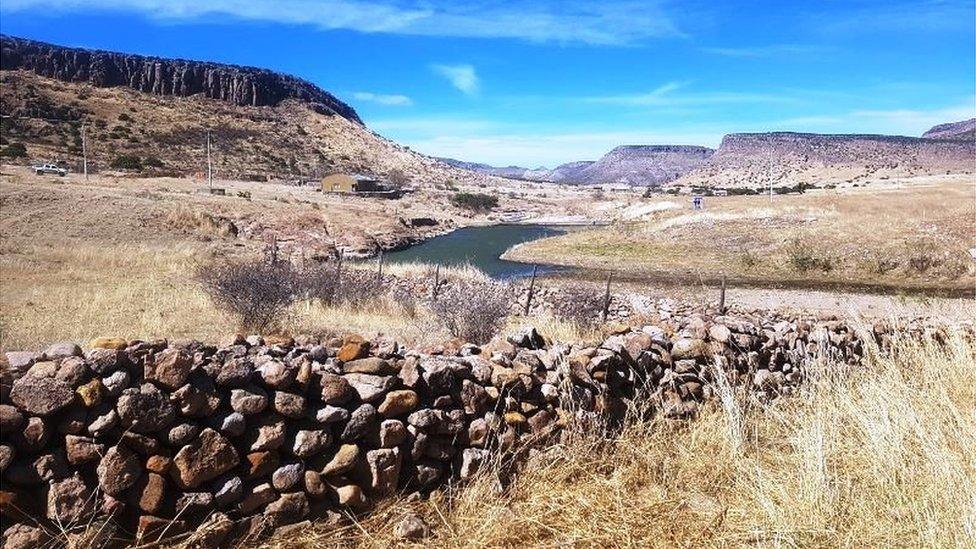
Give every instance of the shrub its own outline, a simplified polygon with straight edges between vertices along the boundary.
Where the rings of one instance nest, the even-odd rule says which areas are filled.
[[[457,280],[447,287],[430,306],[431,310],[435,316],[453,336],[478,344],[486,343],[498,332],[503,325],[510,311],[511,301],[511,290],[508,285],[491,282],[487,283],[478,283],[462,280]]]
[[[338,282],[337,290],[338,302],[349,306],[354,309],[362,309],[376,301],[383,294],[382,282],[373,270],[347,269],[342,272]]]
[[[155,156],[147,156],[142,163],[145,167],[154,168],[161,168],[165,166],[162,160]]]
[[[275,324],[298,298],[302,277],[289,262],[270,264],[262,260],[253,260],[240,262],[214,263],[200,268],[196,274],[196,278],[205,291],[218,306],[235,317],[240,328],[244,330],[262,332]]]
[[[110,164],[110,167],[114,169],[141,170],[143,166],[140,157],[135,155],[119,155],[114,158]]]
[[[826,273],[832,271],[834,267],[834,262],[830,257],[820,254],[811,246],[799,239],[793,239],[789,244],[786,251],[790,265],[798,272],[805,273],[814,270],[819,270]]]
[[[27,151],[26,146],[22,143],[18,143],[11,143],[0,151],[0,156],[10,158],[22,158],[27,157]]]
[[[588,287],[580,286],[571,286],[562,289],[552,300],[553,313],[559,318],[575,324],[583,328],[590,328],[598,324],[604,305],[604,293]]]
[[[451,201],[455,206],[476,211],[484,211],[492,209],[498,205],[498,200],[495,196],[482,193],[476,193],[458,192],[452,196]]]

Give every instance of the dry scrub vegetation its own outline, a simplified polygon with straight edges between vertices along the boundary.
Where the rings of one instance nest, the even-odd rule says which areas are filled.
[[[632,275],[662,279],[697,280],[701,277],[712,278],[725,274],[737,281],[765,284],[772,283],[811,288],[840,284],[870,285],[894,289],[946,289],[971,292],[976,282],[976,268],[968,250],[976,245],[972,226],[976,213],[973,175],[917,178],[902,184],[878,184],[870,189],[829,190],[801,195],[776,196],[772,203],[764,196],[706,197],[706,210],[693,212],[687,209],[688,198],[668,198],[680,207],[654,212],[637,221],[622,221],[604,229],[574,232],[521,245],[506,255],[514,260],[614,269]]]
[[[668,547],[735,546],[816,547],[970,547],[976,536],[976,386],[976,346],[954,338],[945,346],[916,342],[904,344],[892,357],[871,356],[865,366],[851,371],[829,363],[815,369],[813,379],[800,396],[763,403],[748,400],[741,394],[731,394],[690,423],[634,422],[614,436],[602,430],[578,431],[568,440],[539,453],[503,492],[498,489],[498,467],[467,485],[454,487],[423,501],[392,501],[358,522],[338,529],[321,525],[268,544],[275,547],[311,547],[335,545],[382,547],[400,544],[393,536],[395,526],[407,511],[423,515],[434,532],[424,545],[443,547]]]

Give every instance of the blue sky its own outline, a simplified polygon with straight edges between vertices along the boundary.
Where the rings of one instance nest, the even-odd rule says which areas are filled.
[[[0,32],[67,45],[260,66],[307,78],[353,105],[371,129],[422,152],[501,165],[550,166],[572,160],[595,159],[618,144],[696,144],[717,146],[726,132],[778,130],[918,135],[933,124],[976,116],[976,17],[973,0],[875,0],[780,2],[518,0],[513,2],[366,0],[209,0],[3,0],[0,4]]]

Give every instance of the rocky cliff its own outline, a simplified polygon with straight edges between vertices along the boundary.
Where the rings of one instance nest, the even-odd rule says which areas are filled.
[[[936,125],[922,135],[923,138],[938,139],[961,139],[976,140],[976,118],[962,121]]]
[[[840,135],[785,132],[731,134],[724,137],[720,147],[706,163],[676,181],[674,185],[693,185],[723,187],[762,187],[770,183],[784,185],[854,182],[867,179],[950,173],[972,173],[976,159],[976,142],[961,140],[941,140],[896,136],[847,134]]]
[[[141,92],[157,95],[188,96],[199,94],[241,106],[275,106],[288,98],[305,102],[323,114],[336,114],[357,123],[362,123],[353,108],[311,83],[295,77],[257,68],[177,59],[168,59],[96,50],[63,47],[32,40],[2,35],[0,39],[0,67],[4,70],[26,70],[42,76],[66,82],[84,83],[98,87],[128,87]]]

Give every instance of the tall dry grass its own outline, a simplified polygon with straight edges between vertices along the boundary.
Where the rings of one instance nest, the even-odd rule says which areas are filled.
[[[408,510],[424,516],[434,533],[423,545],[441,547],[841,547],[973,547],[976,531],[976,345],[956,339],[944,348],[928,342],[904,345],[892,357],[871,356],[863,368],[847,369],[823,364],[800,395],[762,404],[733,391],[733,397],[707,408],[698,420],[685,424],[660,420],[632,423],[615,435],[595,431],[575,433],[571,440],[538,453],[505,491],[499,491],[496,472],[490,470],[468,485],[433,495],[428,501],[392,501],[355,524],[339,529],[315,526],[297,535],[269,543],[279,548],[345,544],[376,547],[396,545],[392,529]]]

